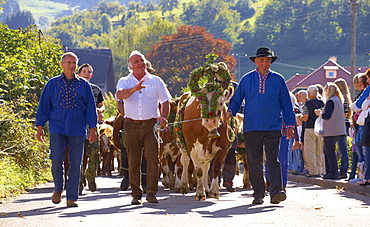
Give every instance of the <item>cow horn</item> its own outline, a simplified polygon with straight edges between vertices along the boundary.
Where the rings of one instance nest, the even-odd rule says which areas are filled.
[[[215,129],[214,129],[210,132],[208,134],[208,138],[212,138],[210,139],[215,138],[219,138],[220,136],[219,132],[218,131],[216,127]]]

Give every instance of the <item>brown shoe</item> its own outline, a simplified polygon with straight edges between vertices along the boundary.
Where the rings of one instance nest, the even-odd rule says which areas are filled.
[[[78,203],[77,205],[74,200],[67,200],[67,207],[78,207]]]
[[[227,181],[224,183],[224,187],[225,186],[227,191],[230,192],[235,192],[236,190],[237,189],[233,186],[233,182],[231,181]]]
[[[150,193],[148,193],[147,197],[146,195],[146,200],[150,203],[158,203],[158,201],[155,195],[156,194]]]
[[[262,198],[255,198],[252,202],[252,204],[258,205],[259,204],[263,204],[263,202],[264,202]]]
[[[52,202],[55,204],[59,204],[61,202],[62,198],[62,192],[57,192],[55,190],[52,196]]]
[[[278,204],[282,201],[286,200],[286,193],[283,191],[281,191],[277,193],[271,197],[271,199],[270,203],[274,204]]]
[[[134,196],[134,197],[131,202],[132,205],[140,205],[142,203],[141,198],[141,196]]]

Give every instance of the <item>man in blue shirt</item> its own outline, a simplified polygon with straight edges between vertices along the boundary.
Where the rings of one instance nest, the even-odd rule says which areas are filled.
[[[90,143],[96,141],[96,132],[97,118],[96,107],[93,94],[89,82],[76,75],[75,72],[78,62],[78,58],[74,53],[68,52],[63,55],[61,60],[62,74],[49,80],[42,93],[36,117],[37,134],[36,135],[37,140],[44,142],[44,132],[43,128],[46,122],[49,122],[51,159],[52,161],[52,172],[55,188],[52,198],[52,202],[56,204],[60,203],[62,198],[62,192],[64,188],[64,171],[63,162],[65,158],[65,151],[68,146],[69,150],[69,157],[70,167],[66,186],[67,200],[67,207],[75,207],[79,206],[75,202],[78,198],[78,190],[80,178],[84,142],[86,135]],[[87,136],[87,125],[90,129]]]
[[[270,70],[270,66],[277,58],[268,47],[262,47],[257,50],[256,56],[249,58],[256,64],[257,68],[243,76],[240,81],[239,85],[230,101],[229,108],[229,117],[232,113],[234,117],[239,110],[242,103],[244,100],[244,115],[243,128],[246,148],[247,160],[249,168],[249,177],[254,191],[253,195],[254,197],[253,204],[262,204],[266,189],[263,174],[263,150],[266,154],[266,159],[268,166],[268,171],[270,178],[270,186],[269,190],[271,198],[271,203],[277,204],[286,199],[286,195],[283,189],[280,163],[278,158],[283,118],[287,128],[287,139],[293,138],[295,118],[289,93],[283,76],[275,72]]]

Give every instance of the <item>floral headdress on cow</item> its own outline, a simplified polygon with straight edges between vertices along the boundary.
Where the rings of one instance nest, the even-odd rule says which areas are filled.
[[[190,88],[191,94],[197,98],[202,106],[201,111],[202,118],[212,118],[217,117],[217,102],[219,97],[223,95],[225,90],[227,90],[231,80],[231,76],[227,68],[227,66],[224,62],[214,63],[218,56],[212,53],[206,56],[209,60],[203,66],[193,70],[190,76],[188,87]],[[208,99],[207,94],[211,94],[211,100]]]

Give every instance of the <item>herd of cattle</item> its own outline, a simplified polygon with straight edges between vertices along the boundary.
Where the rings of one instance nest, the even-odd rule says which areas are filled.
[[[215,96],[216,93],[203,88],[202,92],[211,104],[207,105],[199,101],[199,97],[192,96],[191,92],[184,93],[181,97],[171,101],[171,112],[169,118],[169,130],[158,130],[158,136],[161,141],[159,154],[160,168],[160,173],[163,186],[170,189],[184,194],[190,191],[196,189],[195,200],[204,200],[208,197],[215,198],[219,198],[220,194],[220,184],[219,177],[223,162],[236,134],[241,132],[243,121],[242,114],[232,119],[227,117],[227,105],[234,91],[232,86],[226,87]],[[98,138],[100,145],[100,163],[97,175],[104,176],[111,176],[114,169],[114,157],[117,157],[118,163],[118,169],[121,176],[121,150],[123,146],[120,136],[120,131],[122,130],[124,117],[119,114],[115,117],[108,119],[102,124],[98,125]],[[250,184],[248,174],[248,167],[244,156],[243,158],[244,165],[243,188],[249,188]],[[215,113],[216,117],[202,117],[202,110],[206,110],[210,113]],[[85,155],[83,164],[85,169],[87,164]],[[219,67],[215,68],[224,70],[219,63]]]
[[[171,110],[169,121],[169,131],[160,130],[159,134],[161,139],[159,157],[162,182],[163,186],[184,194],[191,190],[196,189],[195,200],[204,200],[208,197],[215,198],[219,198],[220,192],[219,177],[223,162],[231,144],[230,137],[231,129],[234,133],[241,132],[243,119],[241,114],[235,118],[236,126],[230,127],[230,119],[226,118],[227,104],[233,92],[233,89],[228,89],[218,98],[217,107],[217,118],[201,118],[201,109],[202,107],[197,98],[191,96],[190,92],[186,93],[175,101],[171,101]],[[120,131],[122,127],[123,116],[118,114],[114,119],[109,119],[100,125],[98,129],[100,146],[100,154],[102,163],[98,175],[109,176],[114,169],[114,157],[118,158],[118,169],[121,169],[120,153],[122,146],[120,135]],[[182,133],[185,144],[179,143],[173,126],[177,124],[181,124]],[[243,184],[245,188],[250,187],[249,178],[247,172],[247,165],[244,156],[244,173]],[[173,115],[179,114],[178,108],[181,105],[186,107],[182,112],[182,122],[177,122],[170,119],[175,119]],[[209,132],[215,130],[218,132],[218,136],[209,137]]]

